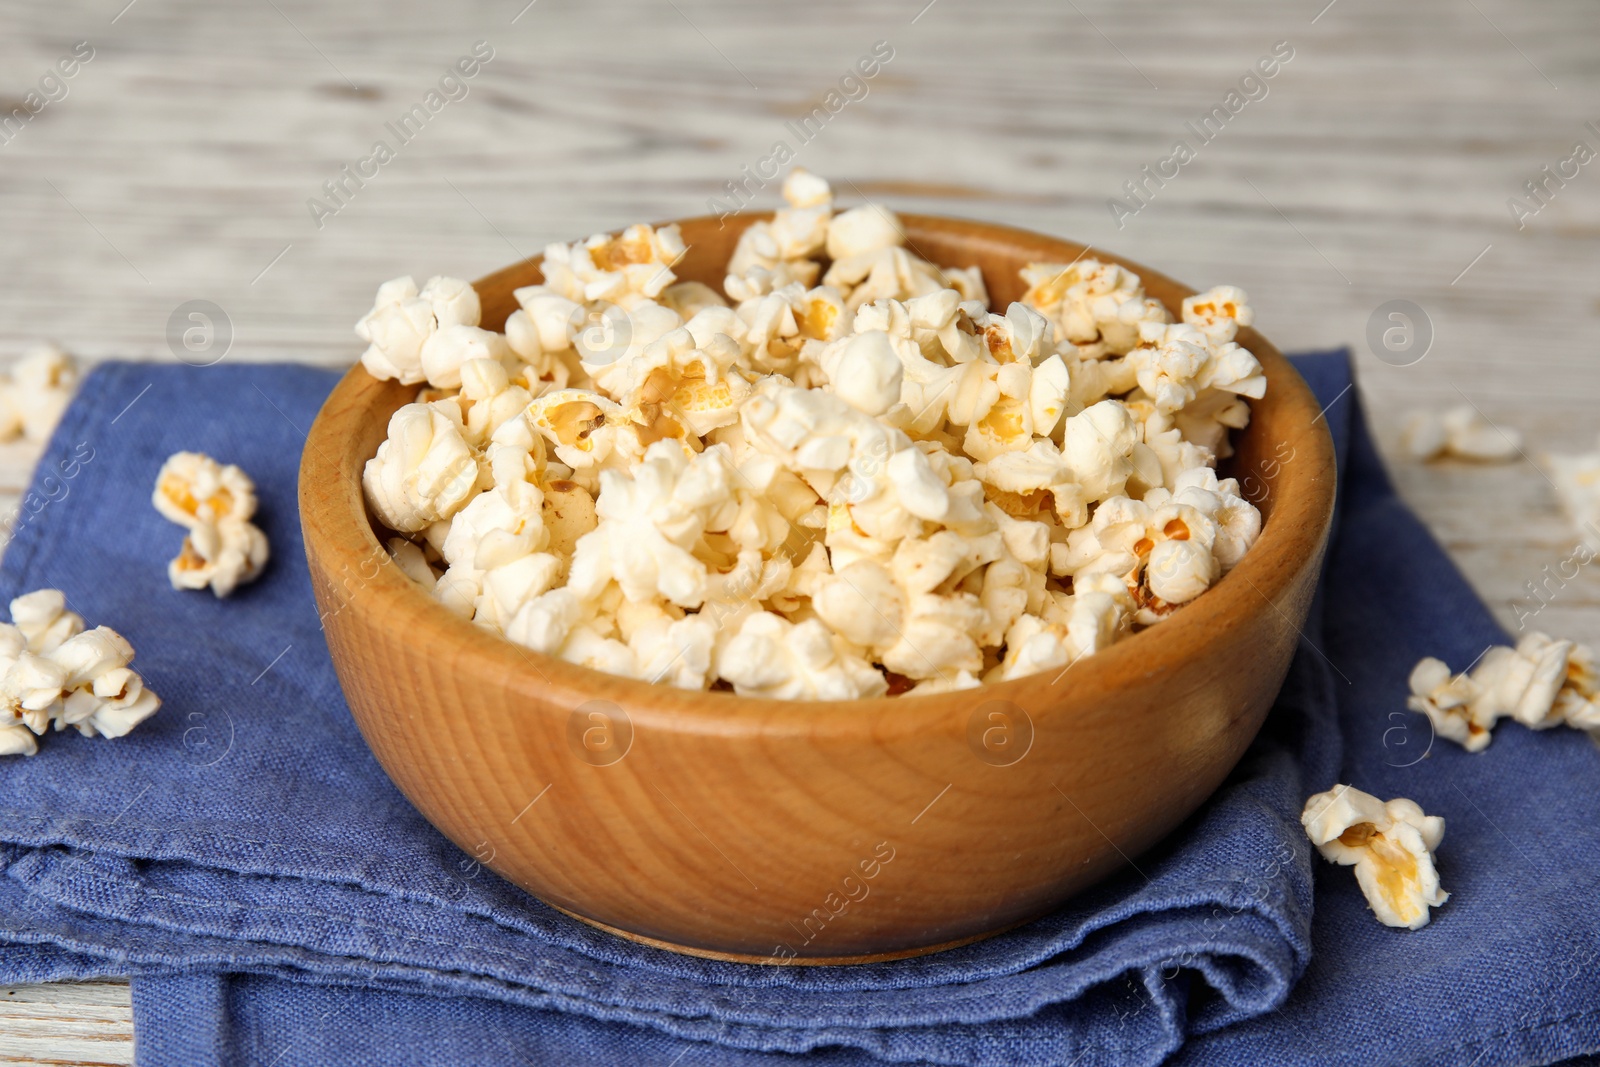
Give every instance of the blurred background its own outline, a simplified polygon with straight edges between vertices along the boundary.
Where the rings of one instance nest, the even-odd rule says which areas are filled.
[[[1252,294],[1260,329],[1286,351],[1352,345],[1365,402],[1389,453],[1408,409],[1473,403],[1495,424],[1524,432],[1526,454],[1593,449],[1600,379],[1594,340],[1600,321],[1600,168],[1573,161],[1576,142],[1600,150],[1600,66],[1595,5],[1580,0],[1246,1],[1199,4],[1105,0],[750,3],[727,0],[559,0],[321,5],[299,0],[99,0],[0,6],[0,350],[3,359],[46,337],[87,358],[171,359],[190,323],[180,305],[208,300],[227,359],[350,363],[360,350],[351,330],[379,283],[398,274],[477,276],[559,241],[637,221],[697,215],[786,143],[797,162],[833,180],[842,200],[1003,221],[1113,249],[1197,286],[1236,282]],[[1534,463],[1394,465],[1401,486],[1508,624],[1543,566],[1567,558],[1576,535]],[[1545,629],[1600,639],[1596,578],[1585,573],[1539,616]],[[1367,339],[1378,308],[1398,299],[1415,305],[1412,348],[1379,360]],[[892,55],[874,77],[840,85],[877,44]],[[9,447],[5,490],[25,484],[28,450]],[[824,123],[797,125],[833,92],[844,102]],[[757,209],[777,203],[777,183],[748,182]],[[477,72],[440,83],[477,46]],[[428,121],[391,130],[418,105]],[[382,139],[394,158],[365,163]],[[1166,164],[1182,139],[1193,158]],[[1258,62],[1285,56],[1268,79]]]
[[[209,358],[350,364],[361,350],[351,330],[380,282],[400,274],[476,277],[558,241],[635,222],[701,214],[785,144],[797,162],[833,180],[842,201],[1003,221],[1124,254],[1199,287],[1235,282],[1252,294],[1259,330],[1287,351],[1351,346],[1365,404],[1402,489],[1512,631],[1534,581],[1570,555],[1577,536],[1535,461],[1541,452],[1593,450],[1600,397],[1600,165],[1576,158],[1600,147],[1600,65],[1595,4],[1581,0],[1230,0],[1200,5],[1166,0],[916,0],[780,3],[721,0],[556,0],[326,5],[300,0],[53,0],[48,4],[0,3],[0,362],[49,337],[86,359],[176,359],[196,306],[208,315],[200,350]],[[125,986],[7,990],[0,1055],[128,1063]],[[1409,410],[1466,404],[1525,437],[1524,454],[1503,465],[1421,464],[1398,454],[1399,425]],[[1600,579],[1589,568],[1562,586],[1537,623],[1560,636],[1600,641]],[[0,505],[11,508],[26,485],[38,445],[0,445]],[[1391,302],[1409,301],[1398,351],[1380,344]],[[873,51],[887,56],[873,78],[841,83]],[[749,182],[757,209],[777,203],[776,183]]]

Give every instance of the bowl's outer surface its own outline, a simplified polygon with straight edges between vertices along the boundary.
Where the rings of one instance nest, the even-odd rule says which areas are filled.
[[[416,390],[372,379],[357,365],[335,390],[309,432],[299,495],[310,570],[334,663],[358,725],[385,770],[422,813],[468,853],[548,903],[623,934],[684,951],[764,961],[844,961],[912,954],[994,932],[1042,914],[1121,867],[1175,828],[1218,786],[1256,734],[1284,677],[1311,599],[1331,517],[1335,478],[1333,448],[1313,395],[1286,359],[1249,329],[1239,339],[1261,359],[1269,384],[1231,463],[1266,516],[1259,542],[1231,574],[1172,618],[1070,668],[954,694],[828,704],[775,702],[679,690],[601,674],[519,648],[453,616],[387,562],[361,499],[360,470],[384,437],[388,416]],[[1071,262],[1084,246],[994,225],[904,215],[914,250],[946,266],[980,265],[997,307],[1021,295],[1016,270],[1029,261]],[[724,226],[705,218],[682,223],[691,251],[675,271],[720,289],[720,270],[748,217]],[[511,289],[540,280],[534,260],[481,280],[485,327],[498,328],[515,305]],[[1154,296],[1175,309],[1190,289],[1131,263]]]

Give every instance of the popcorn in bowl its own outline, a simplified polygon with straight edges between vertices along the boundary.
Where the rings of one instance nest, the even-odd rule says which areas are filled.
[[[1234,338],[1254,317],[1243,291],[1224,286],[1185,300],[1180,321],[1144,292],[1136,274],[1092,259],[1028,265],[1024,300],[994,310],[979,270],[942,268],[918,255],[894,213],[872,205],[835,213],[829,184],[799,168],[784,183],[785,208],[741,233],[721,293],[672,273],[685,248],[676,226],[642,226],[545,249],[543,284],[520,288],[504,335],[483,330],[470,285],[448,278],[386,282],[357,332],[371,344],[361,362],[372,375],[422,388],[396,412],[362,479],[367,502],[400,569],[459,615],[534,650],[620,675],[677,686],[787,699],[840,699],[963,688],[1063,667],[1170,616],[1223,578],[1258,538],[1262,516],[1215,467],[1266,387],[1261,365]]]

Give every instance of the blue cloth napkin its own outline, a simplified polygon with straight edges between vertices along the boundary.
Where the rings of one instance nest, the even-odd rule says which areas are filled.
[[[57,586],[89,621],[117,627],[140,650],[134,665],[166,702],[159,714],[119,741],[52,734],[38,756],[0,764],[0,983],[131,974],[140,1064],[726,1064],[899,1062],[973,1065],[1543,1063],[1600,1048],[1600,922],[1590,904],[1600,886],[1600,757],[1582,734],[1502,726],[1488,752],[1473,756],[1430,736],[1427,721],[1404,710],[1405,677],[1416,658],[1432,653],[1461,668],[1502,634],[1445,556],[1394,496],[1359,417],[1344,353],[1300,357],[1340,447],[1343,494],[1326,580],[1289,678],[1261,736],[1223,788],[1194,818],[1130,870],[1027,928],[931,957],[856,968],[753,967],[687,958],[613,938],[557,913],[492,875],[427,825],[385,778],[356,732],[326,654],[299,544],[295,481],[305,431],[336,376],[304,367],[103,365],[90,375],[51,443],[0,572],[0,597]],[[1314,857],[1297,822],[1303,798],[1338,781],[1417,801],[1449,823],[1438,863],[1452,900],[1422,932],[1392,931],[1371,919],[1351,873]],[[164,568],[183,536],[148,504],[163,458],[185,448],[241,464],[257,481],[274,558],[265,576],[227,601],[169,589]]]

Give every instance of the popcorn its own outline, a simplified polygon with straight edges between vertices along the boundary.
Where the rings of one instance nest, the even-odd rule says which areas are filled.
[[[824,284],[797,295],[794,310],[799,335],[804,339],[830,341],[852,334],[854,326],[854,313],[844,301],[841,292]]]
[[[83,631],[85,621],[78,614],[67,609],[64,594],[58,590],[46,589],[23,595],[12,600],[9,605],[13,625],[23,638],[25,650],[42,655],[51,652],[66,640]]]
[[[1047,595],[1047,578],[1042,568],[1032,567],[1014,558],[1003,556],[984,569],[978,600],[986,615],[970,632],[980,648],[1001,645],[1009,628],[1024,612],[1041,610]]]
[[[160,708],[160,699],[144,687],[142,678],[126,666],[134,656],[133,648],[116,632],[106,627],[98,627],[65,641],[50,657],[65,675],[62,687],[62,702],[57,725],[73,725],[85,736],[121,737]]]
[[[480,570],[494,566],[493,558],[503,560],[537,551],[548,541],[543,524],[543,495],[538,487],[525,479],[500,481],[491,489],[477,495],[455,515],[442,542],[441,553],[447,564],[469,563]]]
[[[789,207],[777,211],[771,222],[755,221],[742,233],[728,264],[729,283],[763,279],[769,286],[767,293],[789,282],[799,282],[808,287],[815,281],[819,266],[810,259],[821,252],[829,237],[832,214],[832,190],[826,181],[797,167],[785,180],[781,192]],[[756,286],[734,298],[742,300],[757,294],[762,282],[758,280]],[[731,297],[741,286],[731,283],[728,287]]]
[[[1543,729],[1560,724],[1560,716],[1554,712],[1556,698],[1567,678],[1567,660],[1574,646],[1572,642],[1554,640],[1541,633],[1533,632],[1524,637],[1515,648],[1495,647],[1486,651],[1472,671],[1473,681],[1482,693],[1482,700],[1494,715],[1510,717],[1532,729]]]
[[[772,267],[748,266],[742,274],[731,273],[725,278],[724,287],[730,299],[741,304],[795,286],[803,289],[816,283],[820,265],[808,259],[794,262],[782,261],[776,262]]]
[[[663,363],[659,355],[646,356],[646,349],[657,341],[687,326],[677,313],[657,303],[640,301],[627,308],[608,304],[590,305],[573,334],[573,346],[583,372],[592,379],[593,386],[619,399],[630,391],[639,388],[643,374]],[[712,314],[723,309],[709,309]]]
[[[617,237],[600,234],[570,245],[555,243],[545,247],[542,271],[550,291],[578,303],[607,302],[625,307],[658,297],[677,278],[670,269],[687,252],[676,224],[656,229],[640,223],[630,227]]]
[[[71,355],[51,342],[34,348],[0,374],[0,441],[9,441],[20,436],[30,441],[42,442],[48,439],[77,389],[79,378],[77,367]]]
[[[1006,655],[989,680],[1007,680],[1046,670],[1065,668],[1080,658],[1109,646],[1126,627],[1127,618],[1121,601],[1113,594],[1086,588],[1052,603],[1050,612],[1054,619],[1049,620],[1033,614],[1023,614],[1014,621],[1005,634]]]
[[[804,299],[801,283],[793,282],[770,292],[752,293],[737,306],[733,321],[726,324],[725,335],[736,338],[741,350],[740,366],[757,374],[779,373],[793,376],[798,366],[799,356],[804,344],[797,315],[797,307]]]
[[[902,639],[901,628],[906,616],[907,595],[896,584],[888,568],[872,560],[858,560],[820,582],[813,596],[813,607],[819,618],[837,634],[853,644],[866,649],[883,650],[895,645]]]
[[[0,756],[13,755],[33,756],[38,750],[33,733],[24,725],[20,723],[0,725]]]
[[[722,293],[672,272],[686,250],[676,227],[640,226],[546,249],[543,283],[519,289],[503,335],[482,329],[470,287],[439,278],[423,291],[390,282],[363,326],[379,363],[423,389],[392,417],[387,437],[363,472],[363,487],[396,564],[454,613],[537,653],[646,682],[788,699],[834,700],[887,694],[948,692],[1067,666],[1173,614],[1237,565],[1259,536],[1262,516],[1214,466],[1266,386],[1259,362],[1233,339],[1254,317],[1243,291],[1223,286],[1185,301],[1181,322],[1144,292],[1137,275],[1098,260],[1028,267],[1024,300],[993,310],[980,269],[939,267],[917,254],[898,215],[871,205],[836,213],[829,183],[797,168],[784,182],[782,209],[742,230],[726,266]],[[1600,721],[1593,668],[1569,649],[1572,683],[1551,695],[1571,721]],[[1495,691],[1510,702],[1515,677],[1509,661]]]
[[[1558,493],[1562,506],[1587,543],[1592,547],[1600,544],[1600,494],[1600,450],[1592,453],[1568,455],[1545,455],[1541,458]]]
[[[1240,561],[1259,536],[1262,524],[1260,512],[1253,504],[1239,496],[1239,485],[1235,479],[1217,479],[1214,467],[1198,465],[1184,470],[1170,480],[1171,489],[1153,489],[1143,497],[1146,504],[1157,506],[1169,500],[1192,507],[1211,520],[1215,530],[1214,555],[1223,574]]]
[[[423,347],[437,332],[457,326],[476,327],[480,321],[481,304],[475,291],[468,282],[442,276],[434,277],[419,291],[413,278],[406,276],[385,283],[379,288],[373,308],[356,325],[356,334],[369,345],[360,359],[366,370],[378,379],[395,379],[406,385],[417,384],[427,379],[423,366]]]
[[[829,371],[830,387],[833,392],[859,411],[871,416],[880,416],[900,400],[903,377],[903,367],[886,333],[878,330],[857,334],[841,344],[837,357]]]
[[[422,347],[420,360],[427,381],[436,388],[451,389],[461,388],[462,383],[461,368],[464,363],[475,360],[510,362],[513,353],[502,335],[467,325],[456,325],[442,328],[433,334]]]
[[[1553,711],[1566,725],[1591,732],[1591,737],[1600,727],[1600,671],[1594,651],[1585,645],[1574,643],[1567,656],[1564,680],[1555,697]]]
[[[887,688],[886,678],[862,657],[852,651],[844,639],[832,634],[816,619],[795,624],[775,614],[764,612],[750,615],[717,657],[716,672],[734,686],[735,692],[743,696],[834,701],[885,695]]]
[[[1149,554],[1146,566],[1146,581],[1152,596],[1169,604],[1186,603],[1205,591],[1218,576],[1218,569],[1208,546],[1186,540],[1165,540],[1156,544]]]
[[[627,677],[638,677],[637,661],[631,649],[625,644],[613,638],[604,636],[588,626],[579,626],[573,630],[559,652],[561,658],[581,666],[611,674]]]
[[[829,521],[831,530],[859,530],[862,536],[894,541],[916,530],[919,521],[944,521],[976,509],[964,506],[905,435],[856,410],[832,393],[774,384],[764,392],[758,391],[741,410],[741,425],[750,446],[782,460],[789,469],[801,475],[821,496],[828,497],[835,510]]]
[[[614,579],[630,601],[660,596],[683,607],[698,607],[706,598],[707,568],[691,551],[698,539],[732,503],[730,458],[725,446],[713,446],[693,458],[675,443],[662,441],[649,447],[642,462],[630,473],[610,469],[601,472],[601,490],[595,504],[600,523],[576,543],[568,585],[581,599],[593,600]]]
[[[462,434],[472,446],[482,448],[506,422],[521,415],[533,399],[526,388],[511,384],[509,375],[502,363],[494,359],[469,359],[458,368],[460,395],[466,409]]]
[[[24,724],[36,734],[42,734],[59,713],[62,694],[66,679],[66,671],[46,656],[40,656],[24,651],[10,664],[0,683],[0,703],[7,707],[13,716],[21,718]]]
[[[208,588],[220,599],[231,595],[239,585],[254,581],[264,569],[270,554],[267,538],[259,528],[247,521],[226,521],[218,524],[207,524],[196,527],[186,536],[178,556],[169,563],[168,574],[173,588],[198,590]]]
[[[1107,352],[1119,355],[1127,352],[1138,343],[1141,322],[1170,323],[1171,316],[1161,304],[1145,296],[1138,277],[1117,264],[1107,264],[1091,258],[1081,258],[1073,264],[1031,264],[1020,273],[1029,286],[1022,299],[1025,304],[1037,310],[1054,323],[1063,339],[1074,344],[1102,344]]]
[[[1504,462],[1514,460],[1522,454],[1522,437],[1517,431],[1498,428],[1486,420],[1476,408],[1469,404],[1456,407],[1442,413],[1422,410],[1412,412],[1405,421],[1401,438],[1402,448],[1414,459],[1428,461],[1449,457],[1481,462]]]
[[[1210,468],[1216,463],[1217,453],[1214,448],[1187,439],[1173,417],[1156,411],[1153,405],[1147,403],[1136,409],[1130,404],[1130,413],[1136,418],[1143,416],[1141,429],[1144,443],[1154,454],[1160,466],[1162,484],[1170,486],[1185,472],[1199,468]],[[1192,430],[1193,425],[1186,420],[1186,426]]]
[[[158,474],[152,501],[157,510],[168,520],[190,529],[227,520],[246,520],[253,515],[256,505],[253,481],[236,464],[223,466],[201,452],[178,452],[169,457]]]
[[[992,379],[996,395],[982,410],[972,410],[962,444],[967,454],[980,461],[994,459],[1004,452],[1028,449],[1038,437],[1047,437],[1060,419],[1068,393],[1068,372],[1058,357],[1054,356],[1034,368],[1023,362],[994,367]],[[966,365],[988,378],[990,364],[975,363]],[[963,420],[953,409],[950,413],[951,422],[958,424]]]
[[[1153,400],[1158,411],[1172,413],[1180,410],[1195,399],[1199,390],[1198,381],[1210,358],[1210,352],[1197,332],[1189,337],[1184,337],[1175,330],[1166,327],[1163,331],[1167,336],[1159,342],[1138,347],[1128,355],[1139,388]]]
[[[1403,798],[1384,802],[1347,784],[1309,798],[1300,819],[1311,841],[1328,861],[1354,867],[1358,882],[1378,921],[1388,926],[1417,930],[1428,924],[1432,909],[1445,904],[1451,895],[1442,889],[1432,857],[1444,838],[1444,819],[1426,815],[1416,802]]]
[[[598,518],[593,497],[582,487],[566,479],[558,479],[545,484],[541,506],[541,523],[546,530],[548,550],[562,560],[570,560],[578,541],[598,525]]]
[[[211,589],[219,599],[231,595],[239,585],[254,581],[264,569],[271,551],[265,534],[251,522],[257,505],[254,482],[236,465],[222,465],[203,453],[181,452],[170,456],[158,473],[152,500],[159,513],[188,530],[177,557],[169,563],[168,576],[174,589]]]
[[[894,212],[869,204],[848,210],[834,217],[828,228],[825,248],[829,258],[838,261],[903,246],[907,242],[904,226]]]
[[[1015,620],[1005,636],[1006,655],[993,674],[993,680],[1002,681],[1069,666],[1074,658],[1068,644],[1066,627],[1059,624],[1050,624],[1035,615],[1024,615]]]
[[[904,300],[933,293],[946,288],[947,278],[939,268],[899,247],[887,247],[836,259],[823,278],[824,283],[844,293],[847,305],[854,309],[881,299]]]
[[[1123,497],[1104,500],[1086,530],[1102,553],[1077,573],[1122,573],[1136,605],[1138,620],[1149,625],[1168,615],[1174,605],[1185,603],[1204,591],[1221,573],[1213,551],[1216,537],[1215,525],[1193,506],[1174,502],[1153,506]]]
[[[1469,673],[1453,676],[1443,661],[1430,657],[1419,661],[1410,676],[1409,708],[1427,715],[1438,734],[1458,743],[1472,753],[1488,747],[1497,720],[1509,717],[1532,729],[1543,730],[1562,724],[1589,731],[1600,727],[1600,679],[1596,676],[1595,653],[1584,645],[1530,631],[1514,647],[1496,646],[1484,651]]]
[[[387,528],[399,533],[417,532],[458,512],[481,486],[480,459],[464,438],[459,408],[452,400],[427,404],[409,404],[398,409],[390,419],[387,438],[363,469],[363,486],[369,503]]]
[[[1246,350],[1230,341],[1218,343],[1193,326],[1143,322],[1139,328],[1140,344],[1127,354],[1139,387],[1155,404],[1157,411],[1172,414],[1197,405],[1209,411],[1219,411],[1233,403],[1232,396],[1242,395],[1257,399],[1264,395],[1265,379],[1258,361]]]
[[[629,408],[633,420],[644,426],[649,434],[682,438],[688,433],[700,438],[737,420],[739,406],[750,393],[750,384],[736,368],[741,353],[738,344],[723,334],[712,334],[702,348],[689,326],[672,331],[647,346],[626,365],[627,386],[620,391],[623,403]]]
[[[65,609],[65,597],[59,590],[40,590],[12,600],[12,623],[0,623],[0,755],[34,755],[38,747],[32,736],[74,725],[85,736],[121,737],[160,708],[160,700],[127,665],[135,655],[130,644],[107,626],[85,631],[81,617]]]
[[[388,539],[385,546],[390,557],[406,576],[416,583],[432,587],[437,581],[438,575],[429,563],[423,551],[413,543],[402,538],[397,537]]]
[[[675,620],[664,612],[647,624],[634,628],[627,645],[633,653],[638,676],[653,683],[664,683],[675,687],[700,690],[708,684],[716,640],[717,625],[705,615],[691,615]]]
[[[1042,509],[1053,510],[1063,524],[1069,528],[1080,526],[1088,520],[1088,493],[1075,479],[1075,472],[1052,440],[1036,438],[1026,450],[1002,452],[989,461],[975,464],[975,474],[991,490],[985,494],[996,506],[1010,516],[1023,517],[1038,515]]]
[[[1233,286],[1219,286],[1184,299],[1182,306],[1182,321],[1197,328],[1216,344],[1233,341],[1239,328],[1251,326],[1255,320],[1253,310],[1248,303],[1248,296],[1243,290]]]
[[[952,676],[961,671],[976,673],[984,661],[978,638],[994,625],[984,603],[970,592],[937,592],[955,569],[968,562],[971,546],[946,530],[940,544],[920,547],[916,541],[903,541],[889,564],[859,558],[818,583],[812,603],[819,619],[851,644],[865,649],[889,671],[915,679]],[[991,550],[986,562],[998,554]]]
[[[524,603],[503,629],[508,639],[539,652],[557,655],[572,631],[584,617],[583,605],[569,588],[556,588]]]
[[[1194,401],[1172,415],[1172,421],[1183,437],[1208,454],[1211,459],[1225,458],[1233,454],[1229,438],[1229,430],[1244,429],[1249,420],[1249,407],[1242,399],[1220,389],[1203,389]]]
[[[988,615],[978,597],[971,593],[955,593],[945,596],[925,592],[912,598],[907,607],[902,633],[898,640],[883,652],[881,661],[886,670],[915,679],[951,676],[960,671],[976,673],[983,668],[983,655],[976,634],[990,623]]]
[[[661,304],[678,314],[681,319],[688,320],[707,308],[727,308],[727,301],[712,288],[698,281],[686,281],[677,283],[664,289],[659,299]]]
[[[550,590],[559,578],[563,560],[544,551],[500,557],[504,561],[483,571],[472,617],[477,624],[502,632],[524,605]]]
[[[883,328],[895,337],[908,339],[915,343],[922,358],[937,365],[970,363],[983,357],[991,346],[986,343],[987,328],[980,332],[979,322],[989,320],[985,302],[966,299],[952,287],[903,301],[885,300],[876,302],[861,309],[855,328],[858,332],[870,328]],[[1002,362],[991,355],[991,362]]]
[[[509,346],[525,361],[531,362],[548,353],[557,353],[572,348],[572,327],[583,317],[584,305],[553,291],[549,286],[541,284],[517,289],[512,293],[520,308],[507,318],[506,336]]]
[[[553,448],[556,455],[563,463],[575,469],[589,468],[608,458],[620,443],[626,448],[627,439],[618,437],[630,421],[626,412],[621,406],[604,395],[591,390],[572,388],[547,393],[533,401],[526,409],[526,416],[533,426]]]
[[[1106,399],[1065,420],[1061,450],[1062,458],[1073,473],[1073,479],[1081,487],[1085,503],[1101,501],[1128,491],[1130,485],[1154,487],[1162,481],[1159,460],[1149,448],[1141,442],[1138,428],[1125,406]]]
[[[977,297],[986,300],[982,279],[976,269],[948,272],[902,247],[907,243],[903,224],[895,213],[874,205],[863,205],[835,216],[828,229],[827,254],[833,261],[822,281],[842,292],[849,307],[855,309],[882,299],[906,300],[954,288],[962,299]]]

